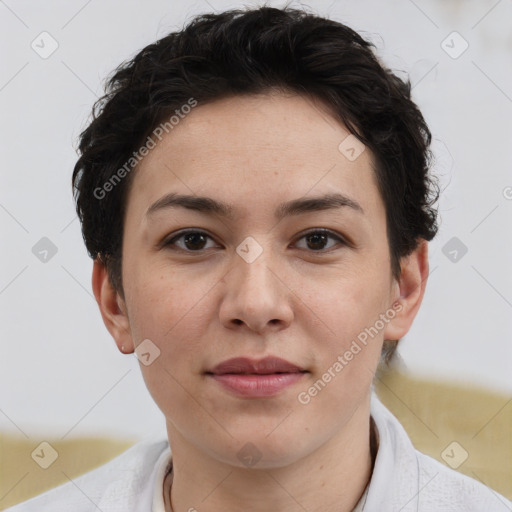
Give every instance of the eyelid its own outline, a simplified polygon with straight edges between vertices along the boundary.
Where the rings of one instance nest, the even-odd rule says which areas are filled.
[[[214,237],[202,228],[187,228],[177,232],[166,238],[159,244],[160,248],[170,247],[179,252],[183,252],[189,254],[200,254],[206,251],[204,249],[196,251],[188,250],[177,247],[173,242],[191,233],[204,235],[212,240],[216,242]],[[353,248],[354,244],[346,237],[336,232],[326,228],[309,228],[296,236],[293,242],[294,245],[300,240],[310,234],[323,234],[337,240],[339,244]],[[326,254],[336,249],[336,246],[329,248],[316,251],[305,249],[300,249],[315,254]]]
[[[294,242],[295,243],[302,238],[310,234],[319,233],[326,235],[330,237],[338,240],[341,244],[346,246],[353,247],[353,243],[344,236],[335,231],[325,228],[311,228],[307,230],[298,234]],[[334,248],[329,249],[320,251],[315,251],[311,250],[308,252],[317,253],[327,253]]]
[[[202,228],[187,228],[182,230],[165,237],[159,245],[159,248],[164,248],[173,245],[172,242],[188,234],[194,233],[195,234],[201,234],[215,241],[215,237]],[[189,253],[197,253],[204,252],[204,250],[200,251],[192,251],[179,248],[181,247],[176,247],[176,250]]]

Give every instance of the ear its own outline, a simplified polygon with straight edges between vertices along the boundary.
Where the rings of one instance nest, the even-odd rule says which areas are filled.
[[[384,339],[389,340],[398,340],[404,336],[409,330],[422,302],[426,286],[429,271],[428,252],[428,242],[425,240],[420,240],[418,246],[412,253],[401,260],[401,273],[399,278],[396,282],[397,286],[397,292],[393,302],[393,308],[396,312],[395,316],[386,326],[384,333]]]
[[[119,293],[114,290],[110,281],[105,265],[97,257],[93,263],[92,284],[93,292],[97,302],[105,325],[108,330],[114,339],[119,350],[124,353],[131,353],[135,350],[131,334],[130,326],[125,303]]]

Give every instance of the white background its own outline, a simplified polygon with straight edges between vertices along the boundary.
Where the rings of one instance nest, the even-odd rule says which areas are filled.
[[[218,0],[192,2],[155,0],[145,1],[110,0],[24,1],[7,0],[0,2],[0,29],[2,64],[0,69],[1,143],[0,223],[2,236],[0,276],[0,429],[31,437],[46,432],[61,438],[98,433],[138,439],[164,429],[163,417],[149,397],[134,355],[121,356],[105,328],[90,289],[91,263],[85,250],[72,200],[70,178],[76,155],[74,147],[97,96],[102,94],[102,80],[120,63],[153,41],[180,27],[195,13],[239,7],[245,4]],[[435,168],[444,189],[440,205],[441,229],[430,249],[431,273],[423,306],[411,331],[401,343],[401,355],[408,370],[416,375],[460,381],[512,393],[512,278],[511,265],[512,171],[512,30],[512,4],[511,0],[449,1],[399,0],[331,1],[310,2],[317,13],[344,22],[375,42],[384,61],[395,70],[410,73],[414,96],[433,132],[438,159]],[[455,60],[440,45],[455,30],[470,44],[467,50]],[[30,47],[44,30],[58,42],[58,49],[45,60]],[[35,258],[31,248],[44,236],[55,244],[59,252],[45,264]],[[468,252],[455,264],[441,250],[455,236],[467,246]],[[464,42],[453,35],[445,41],[456,53]]]

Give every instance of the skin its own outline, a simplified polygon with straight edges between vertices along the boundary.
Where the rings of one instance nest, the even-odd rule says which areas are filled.
[[[423,240],[411,255],[403,259],[400,280],[392,278],[384,205],[377,188],[371,152],[367,149],[351,162],[337,148],[350,133],[320,104],[296,95],[268,94],[232,97],[195,107],[139,164],[128,196],[124,230],[122,272],[124,298],[113,289],[101,261],[94,262],[93,289],[105,324],[120,350],[131,352],[146,338],[158,347],[161,355],[141,370],[150,394],[164,414],[173,455],[174,474],[170,498],[174,512],[197,511],[352,511],[372,474],[369,446],[370,389],[384,339],[401,339],[409,329],[421,303],[428,274],[427,243]],[[228,358],[243,356],[258,359],[269,355],[281,357],[307,370],[301,380],[272,397],[256,399],[236,397],[203,373]],[[305,406],[296,399],[299,393],[308,390],[348,348],[360,333],[394,305],[399,304],[402,310]],[[161,209],[148,216],[148,208],[168,192],[206,196],[231,204],[236,215],[232,220],[180,207]],[[276,220],[273,212],[281,202],[337,192],[358,203],[363,211],[348,207],[308,212]],[[209,237],[186,244],[183,236],[171,246],[162,246],[162,241],[186,227],[204,231]],[[253,237],[264,251],[250,264],[235,249],[248,237]],[[262,456],[256,465],[248,468],[236,455],[250,441]],[[305,232],[326,227],[349,244],[330,237],[321,242],[304,237]]]

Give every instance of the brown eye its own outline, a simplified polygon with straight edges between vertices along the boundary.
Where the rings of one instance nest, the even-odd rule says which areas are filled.
[[[321,230],[317,230],[311,231],[302,236],[299,240],[305,239],[307,247],[306,248],[317,252],[332,248],[334,246],[332,245],[326,248],[326,243],[327,245],[329,239],[332,239],[345,246],[344,240],[332,232],[328,230],[323,229]]]
[[[198,252],[204,249],[208,239],[212,239],[207,233],[200,231],[188,231],[180,234],[174,237],[167,242],[163,243],[165,247],[170,247],[175,246],[179,249],[189,252]],[[176,243],[182,239],[181,245]]]
[[[186,252],[201,252],[211,247],[207,247],[208,239],[213,240],[205,231],[192,230],[181,233],[164,242],[162,246]],[[307,241],[305,247],[298,247],[313,252],[326,252],[337,245],[347,245],[343,239],[335,233],[325,229],[319,229],[308,232],[298,239]],[[335,243],[329,243],[329,240],[333,240]]]

